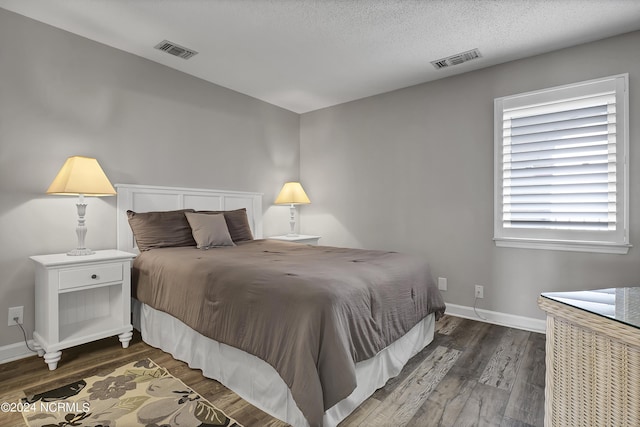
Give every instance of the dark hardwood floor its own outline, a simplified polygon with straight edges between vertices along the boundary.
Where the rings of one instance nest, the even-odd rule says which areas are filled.
[[[486,426],[519,427],[542,426],[544,414],[545,339],[543,335],[445,315],[437,324],[435,340],[407,363],[402,372],[377,391],[340,425],[341,427],[368,426],[457,426]],[[50,371],[41,358],[33,357],[0,365],[0,402],[15,402],[26,394],[42,392],[126,363],[148,357],[169,371],[226,413],[247,427],[258,426],[287,426],[282,422],[275,419],[249,404],[217,382],[203,377],[201,371],[191,369],[185,364],[174,359],[168,354],[145,344],[137,332],[129,348],[122,349],[117,338],[110,338],[63,351],[62,359],[56,371]],[[0,412],[0,426],[25,426],[21,414]]]

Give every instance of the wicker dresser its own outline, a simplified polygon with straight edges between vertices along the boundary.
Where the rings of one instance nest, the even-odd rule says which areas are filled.
[[[547,312],[546,353],[545,427],[606,427],[640,427],[640,287],[607,289],[592,291],[544,293],[538,299],[539,307]]]

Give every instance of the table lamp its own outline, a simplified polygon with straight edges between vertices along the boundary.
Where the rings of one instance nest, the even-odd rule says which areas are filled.
[[[290,233],[286,235],[292,237],[297,236],[295,232],[295,205],[300,204],[309,204],[311,203],[302,186],[299,182],[286,182],[284,185],[274,203],[277,204],[290,204]]]
[[[76,231],[79,246],[66,254],[71,256],[90,255],[95,253],[85,247],[85,238],[87,230],[85,223],[86,204],[84,202],[84,196],[111,196],[116,194],[115,190],[95,158],[91,158],[79,156],[72,156],[67,159],[50,186],[46,193],[54,195],[78,195],[79,197],[77,204],[78,220]]]

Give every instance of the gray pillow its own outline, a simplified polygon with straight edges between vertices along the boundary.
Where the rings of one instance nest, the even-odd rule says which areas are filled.
[[[193,209],[185,209],[181,210],[157,212],[146,212],[138,213],[131,210],[127,211],[128,221],[132,230],[139,250],[144,251],[155,248],[170,247],[195,246],[195,242],[193,238],[191,229],[185,217],[185,212],[193,212]]]
[[[191,227],[193,237],[196,242],[198,248],[203,248],[205,249],[213,247],[235,246],[232,240],[223,214],[202,214],[186,212],[185,215]]]
[[[232,239],[235,243],[243,241],[248,241],[254,239],[252,234],[247,215],[246,208],[239,209],[226,211],[196,211],[197,213],[208,214],[223,214],[227,224],[228,229]]]

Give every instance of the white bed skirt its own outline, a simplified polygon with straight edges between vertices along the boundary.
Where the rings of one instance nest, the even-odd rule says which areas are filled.
[[[134,327],[140,331],[143,339],[146,343],[170,353],[177,359],[184,361],[192,368],[202,370],[204,376],[218,381],[247,401],[267,413],[296,427],[308,427],[309,424],[295,403],[289,389],[274,368],[262,360],[241,350],[213,340],[202,335],[172,316],[132,299]],[[402,337],[381,351],[374,357],[356,364],[357,387],[352,394],[326,411],[323,420],[323,427],[334,427],[352,412],[377,389],[381,387],[391,378],[399,374],[406,362],[433,340],[434,334],[435,317],[432,313]]]

